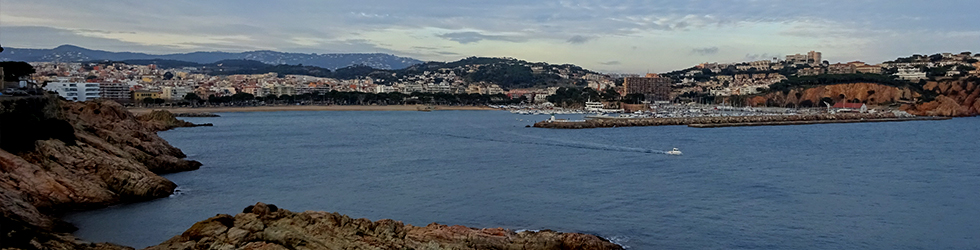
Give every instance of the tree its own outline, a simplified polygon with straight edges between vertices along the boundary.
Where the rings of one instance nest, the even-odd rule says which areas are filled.
[[[163,79],[166,80],[171,80],[174,76],[174,74],[168,71],[169,72],[167,72],[163,75]]]
[[[151,104],[155,103],[155,99],[151,97],[147,97],[142,100],[143,105],[144,104]]]
[[[627,95],[623,97],[623,102],[627,103],[628,104],[641,104],[644,100],[645,102],[645,96],[642,94],[637,94],[633,93],[635,94],[627,94]]]
[[[800,103],[799,107],[807,107],[805,108],[813,107],[813,102],[809,100],[805,100],[801,102]]]
[[[602,95],[602,99],[609,101],[615,101],[620,99],[621,95],[616,91],[612,88],[609,88],[605,89]]]
[[[35,69],[29,64],[25,62],[20,62],[7,61],[3,62],[0,62],[0,67],[4,68],[4,78],[8,81],[15,81],[20,79],[23,77],[27,77],[32,74],[36,73]]]
[[[191,102],[192,103],[197,102],[195,101],[199,101],[202,99],[195,93],[187,93],[183,98],[183,99]]]

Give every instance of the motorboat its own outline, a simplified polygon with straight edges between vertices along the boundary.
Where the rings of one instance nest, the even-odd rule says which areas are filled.
[[[674,148],[670,151],[667,151],[666,154],[671,155],[682,155],[682,153],[678,148]]]

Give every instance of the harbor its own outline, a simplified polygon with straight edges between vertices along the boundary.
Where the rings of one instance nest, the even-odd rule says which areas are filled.
[[[697,128],[738,127],[747,126],[771,126],[839,123],[886,122],[936,120],[946,120],[950,117],[921,117],[906,115],[899,112],[882,112],[878,113],[835,113],[755,116],[709,116],[662,118],[630,118],[610,117],[606,118],[593,116],[585,120],[571,120],[551,119],[535,123],[532,127],[559,129],[578,129],[601,128],[646,126],[666,126],[685,125]]]

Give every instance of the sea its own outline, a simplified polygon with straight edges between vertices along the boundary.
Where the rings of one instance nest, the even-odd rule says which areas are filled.
[[[421,227],[433,223],[519,230],[550,230],[594,234],[632,249],[980,249],[980,155],[978,148],[980,118],[959,118],[943,121],[926,121],[695,129],[684,126],[630,127],[577,130],[557,130],[526,127],[549,117],[520,115],[502,111],[449,111],[421,112],[294,111],[279,112],[221,113],[217,118],[185,118],[193,123],[214,123],[213,127],[180,128],[158,134],[204,166],[200,170],[164,175],[180,186],[172,197],[65,215],[65,219],[80,228],[75,235],[91,242],[109,242],[141,248],[162,243],[200,221],[219,214],[235,214],[260,201],[293,211],[327,211],[376,220],[388,218]],[[664,154],[673,147],[684,152],[680,157]]]

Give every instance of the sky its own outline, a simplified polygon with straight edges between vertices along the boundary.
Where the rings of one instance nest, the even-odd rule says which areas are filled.
[[[980,0],[827,0],[807,1],[785,0],[694,0],[685,1],[587,0],[545,1],[523,0],[448,1],[384,0],[337,1],[289,0],[269,1],[247,0],[208,0],[128,1],[0,0],[0,44],[6,47],[27,48],[52,48],[65,43],[98,50],[142,52],[155,54],[200,51],[236,52],[258,50],[309,53],[387,53],[429,61],[453,61],[470,56],[511,57],[529,61],[579,65],[592,70],[611,73],[655,73],[687,68],[703,62],[727,63],[767,59],[816,50],[832,63],[858,60],[875,63],[916,54],[980,52]]]

